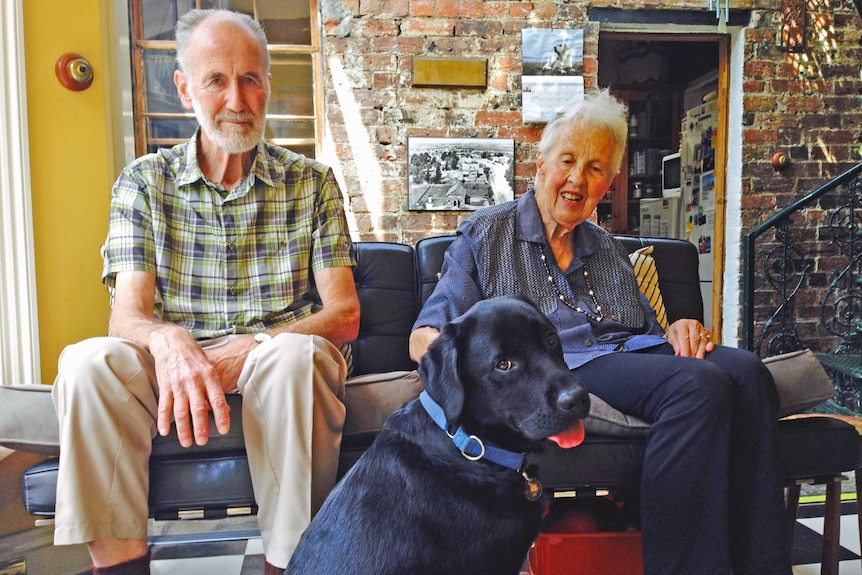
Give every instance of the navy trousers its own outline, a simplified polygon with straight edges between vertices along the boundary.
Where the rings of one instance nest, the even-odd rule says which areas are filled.
[[[645,575],[728,575],[732,569],[733,575],[789,575],[791,571],[789,547],[783,516],[784,500],[776,447],[777,397],[771,375],[757,356],[741,349],[718,346],[703,359],[676,357],[670,344],[632,353],[616,353],[600,357],[574,370],[589,390],[619,410],[650,423],[641,484],[641,522],[643,538]]]

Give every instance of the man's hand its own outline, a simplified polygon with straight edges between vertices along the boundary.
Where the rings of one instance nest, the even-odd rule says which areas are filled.
[[[148,349],[154,358],[159,391],[157,429],[162,436],[169,435],[172,416],[176,423],[180,443],[185,447],[191,446],[193,441],[200,445],[207,443],[209,436],[208,412],[212,410],[219,433],[227,433],[230,425],[229,412],[219,371],[189,332],[179,326],[159,321],[153,317],[156,287],[155,276],[144,271],[119,272],[115,279],[115,296],[108,328],[113,335],[131,340]]]
[[[714,349],[714,345],[711,334],[701,323],[696,320],[688,319],[680,319],[669,326],[667,333],[668,341],[674,349],[677,356],[689,357],[704,358],[706,353],[710,352]]]
[[[258,344],[251,335],[234,338],[226,344],[208,347],[203,350],[208,360],[215,370],[222,389],[226,393],[236,389],[244,365],[248,355]]]
[[[150,350],[154,357],[159,388],[159,402],[157,420],[157,427],[162,436],[169,435],[172,415],[176,426],[180,444],[185,447],[191,446],[193,441],[198,445],[205,445],[209,438],[208,412],[212,410],[217,430],[222,434],[227,433],[230,426],[229,409],[218,371],[197,342],[184,330],[169,329],[154,333],[150,340]]]

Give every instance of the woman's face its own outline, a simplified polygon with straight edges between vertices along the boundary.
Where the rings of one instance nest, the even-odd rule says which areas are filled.
[[[570,127],[562,129],[556,143],[546,156],[539,152],[537,159],[537,172],[535,197],[548,233],[571,231],[576,226],[590,217],[610,186],[614,176],[614,170],[611,165],[611,158],[615,149],[615,138],[610,130],[600,127],[587,126],[578,128]]]

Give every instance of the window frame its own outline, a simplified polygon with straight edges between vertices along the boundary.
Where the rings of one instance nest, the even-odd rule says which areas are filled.
[[[173,113],[152,113],[147,110],[147,88],[144,67],[144,55],[146,50],[176,51],[176,40],[149,40],[144,38],[143,0],[129,0],[129,27],[132,92],[134,143],[134,156],[139,157],[147,153],[153,144],[164,147],[183,142],[186,138],[174,139],[156,139],[149,136],[149,118],[182,119],[194,119],[194,114],[190,111],[181,114]],[[322,149],[323,129],[323,88],[320,14],[318,0],[303,0],[309,3],[310,45],[275,43],[268,43],[267,47],[274,61],[280,55],[309,55],[311,60],[313,115],[285,114],[267,114],[267,120],[284,121],[310,121],[314,128],[314,138],[276,138],[268,139],[271,143],[290,148],[296,146],[307,148],[313,147],[316,156],[320,155]],[[253,0],[254,18],[258,19],[257,0]],[[194,0],[195,7],[200,8],[200,0]],[[284,0],[297,2],[301,0]]]

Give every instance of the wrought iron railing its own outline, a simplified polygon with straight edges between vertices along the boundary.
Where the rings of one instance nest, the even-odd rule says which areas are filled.
[[[862,310],[862,164],[859,164],[779,212],[746,234],[743,241],[743,346],[765,357],[805,348],[859,364],[859,377],[842,377],[849,374],[830,371],[836,387],[838,402],[856,411],[862,404]]]

